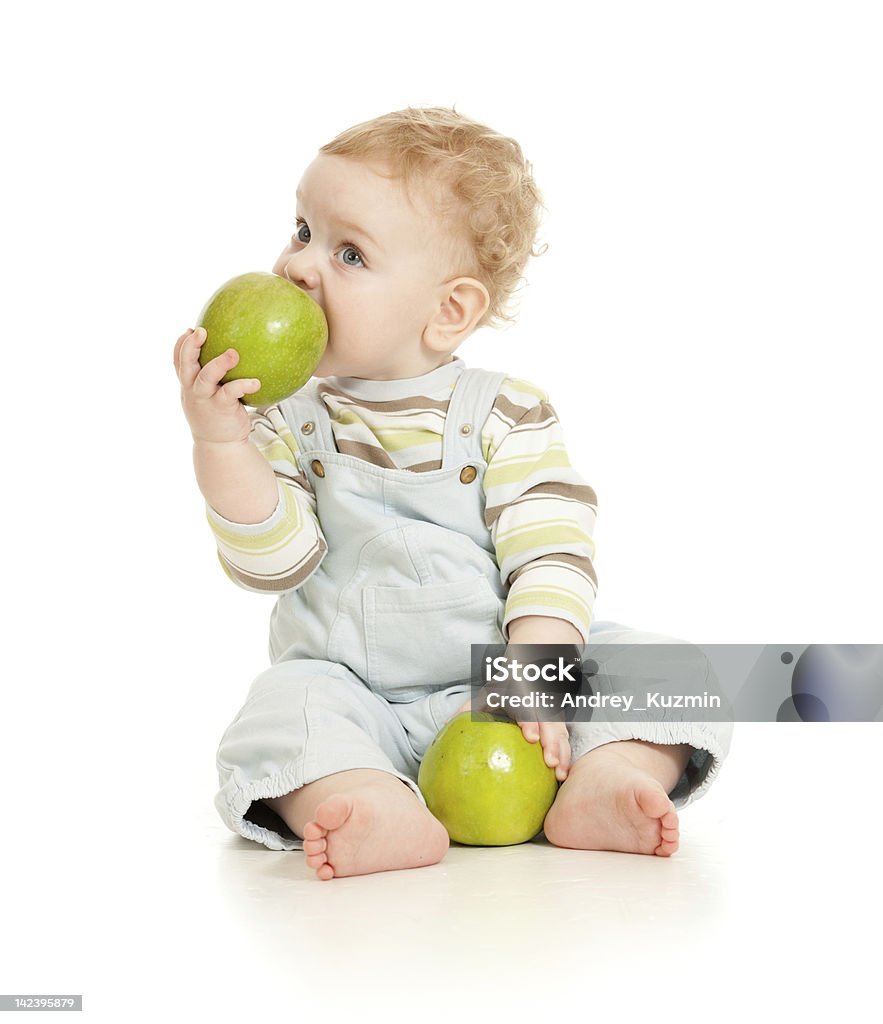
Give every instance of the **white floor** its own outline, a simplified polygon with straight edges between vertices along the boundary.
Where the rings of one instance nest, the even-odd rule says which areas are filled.
[[[532,1019],[549,1005],[569,1019],[593,1020],[601,1009],[629,1021],[652,1014],[655,1020],[773,1018],[781,1013],[845,1014],[864,1002],[861,1021],[880,1011],[876,1004],[881,908],[881,749],[878,725],[738,725],[731,756],[711,794],[682,812],[682,847],[672,859],[555,849],[543,841],[499,850],[454,847],[440,866],[320,883],[297,853],[274,853],[229,833],[214,815],[209,793],[186,792],[166,827],[128,831],[135,818],[111,802],[91,801],[75,834],[53,827],[51,815],[22,823],[15,878],[7,874],[1,992],[83,992],[85,1019],[107,1021],[297,1019],[361,1020],[385,1006],[396,1020]]]

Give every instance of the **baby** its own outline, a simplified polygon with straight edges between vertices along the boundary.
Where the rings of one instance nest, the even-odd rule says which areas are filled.
[[[543,202],[518,143],[448,108],[405,109],[350,128],[321,149],[300,180],[294,231],[272,269],[317,300],[328,320],[328,345],[311,381],[287,401],[253,410],[239,400],[260,387],[259,380],[220,381],[239,359],[232,348],[199,368],[204,329],[186,331],[175,345],[174,360],[194,447],[194,467],[223,570],[234,583],[251,591],[279,594],[270,624],[271,667],[260,674],[219,745],[217,810],[230,830],[277,850],[302,849],[319,879],[430,865],[445,857],[449,835],[429,811],[415,782],[421,758],[441,726],[469,704],[470,644],[677,643],[591,617],[597,582],[592,563],[596,496],[568,462],[560,423],[545,391],[523,380],[466,365],[454,354],[478,327],[511,321],[505,309],[533,249]],[[728,751],[731,725],[668,720],[661,722],[518,722],[527,740],[539,743],[562,784],[544,823],[545,838],[556,846],[670,856],[679,848],[678,808],[706,792]],[[696,649],[695,671],[707,672],[706,660]]]

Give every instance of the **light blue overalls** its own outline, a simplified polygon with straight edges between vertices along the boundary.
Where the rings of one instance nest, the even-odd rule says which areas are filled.
[[[506,373],[464,367],[454,389],[445,424],[441,469],[422,473],[381,467],[336,451],[330,419],[314,378],[280,407],[299,447],[298,466],[315,492],[319,522],[329,548],[322,562],[304,584],[279,596],[271,617],[270,652],[273,665],[254,680],[244,706],[223,735],[217,754],[220,788],[214,803],[228,828],[273,850],[302,849],[302,843],[261,799],[283,795],[322,777],[345,770],[375,768],[397,776],[422,800],[416,781],[419,764],[433,737],[470,696],[471,644],[505,644],[501,629],[506,597],[489,528],[485,525],[481,433]],[[699,797],[716,774],[730,744],[727,730],[709,723],[648,722],[644,723],[588,722],[569,724],[573,759],[610,740],[637,738],[659,743],[690,743],[698,748],[671,797],[677,807]],[[680,642],[671,638],[635,631],[614,623],[592,622],[589,643]],[[707,671],[703,655],[697,650],[697,671]]]

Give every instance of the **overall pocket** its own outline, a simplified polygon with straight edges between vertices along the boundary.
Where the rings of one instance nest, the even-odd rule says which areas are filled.
[[[471,644],[505,643],[500,628],[503,605],[484,573],[455,582],[422,586],[368,586],[363,589],[363,610],[365,626],[368,682],[374,691],[390,700],[408,701],[456,682],[469,680],[471,673]]]

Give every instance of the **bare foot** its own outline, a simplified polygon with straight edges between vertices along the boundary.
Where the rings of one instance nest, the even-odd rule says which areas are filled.
[[[613,851],[646,854],[669,857],[679,848],[678,815],[662,784],[651,773],[646,764],[638,763],[619,750],[620,743],[610,743],[596,748],[575,762],[544,822],[545,837],[554,845],[576,849]],[[685,763],[691,748],[685,748]]]
[[[315,870],[319,879],[324,879],[431,865],[441,861],[449,846],[449,838],[445,829],[407,787],[394,777],[388,776],[377,784],[357,787],[351,792],[331,795],[316,807],[312,819],[303,826],[304,851],[307,865]]]

